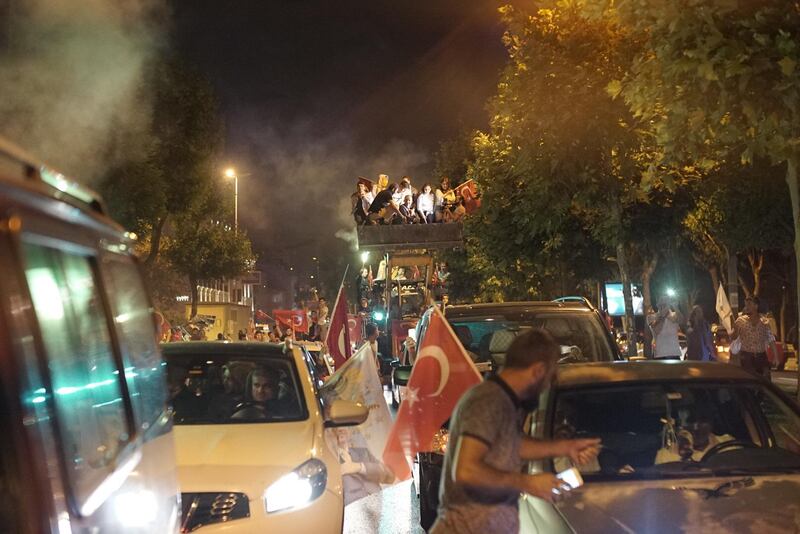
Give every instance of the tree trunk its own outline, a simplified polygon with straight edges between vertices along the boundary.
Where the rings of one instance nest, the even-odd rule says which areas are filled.
[[[753,296],[753,290],[747,283],[740,274],[737,276],[739,284],[742,288],[743,289],[745,294],[745,298],[749,298]]]
[[[752,250],[747,253],[747,257],[753,276],[753,286],[752,295],[756,297],[760,296],[761,278],[761,272],[763,267],[764,259],[763,251]]]
[[[658,260],[658,256],[654,255],[651,259],[645,261],[642,274],[643,292],[643,304],[645,320],[652,307],[651,284],[651,278],[657,265]],[[653,358],[652,343],[652,332],[647,324],[645,324],[644,331],[644,356],[647,358]]]
[[[795,270],[796,280],[796,302],[798,325],[800,325],[800,293],[800,191],[798,191],[797,167],[799,154],[795,153],[787,159],[787,171],[786,180],[790,195],[792,210],[795,236],[794,247],[795,257],[797,266]],[[800,365],[798,365],[798,380],[800,383]],[[800,386],[797,392],[800,399]],[[798,362],[800,362],[800,356],[798,356]],[[795,349],[797,352],[798,348],[796,345]]]
[[[720,279],[718,266],[716,264],[712,264],[707,267],[707,269],[711,278],[713,288],[714,292],[714,295],[716,295],[719,289],[720,283]]]
[[[144,262],[145,267],[149,268],[155,261],[158,255],[160,247],[160,242],[163,234],[163,230],[167,219],[167,214],[159,219],[153,227],[150,243],[150,250],[147,257]]]
[[[189,278],[190,290],[191,306],[190,319],[194,319],[196,317],[198,309],[198,282],[196,277],[190,275]]]
[[[616,258],[620,273],[623,289],[623,298],[624,298],[626,330],[628,342],[628,356],[637,356],[637,340],[633,308],[631,284],[627,262],[625,247],[621,241],[618,241],[616,247]]]

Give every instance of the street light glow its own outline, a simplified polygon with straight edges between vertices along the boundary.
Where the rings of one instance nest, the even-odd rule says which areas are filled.
[[[235,169],[231,168],[227,168],[224,173],[226,177],[231,178],[237,177],[236,176],[236,174]]]
[[[365,252],[361,252],[360,258],[361,257],[362,264],[366,264],[367,261],[369,256],[369,252],[367,251],[363,251]]]
[[[676,295],[676,291],[672,288],[667,288],[666,291],[666,295],[670,297],[675,297]]]

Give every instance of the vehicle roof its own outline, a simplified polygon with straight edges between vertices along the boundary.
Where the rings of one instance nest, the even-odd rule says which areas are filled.
[[[447,306],[445,315],[449,318],[456,317],[486,315],[490,314],[515,313],[550,311],[567,311],[577,313],[587,313],[595,311],[582,303],[573,302],[535,301],[523,301],[521,302],[487,303],[457,305]]]
[[[721,363],[709,362],[661,361],[619,361],[615,362],[600,362],[559,366],[557,382],[559,389],[577,386],[651,381],[656,382],[689,380],[756,381],[756,377],[737,366]]]
[[[236,355],[280,357],[291,359],[291,354],[285,350],[286,345],[282,343],[254,342],[224,341],[187,341],[167,343],[160,345],[164,356],[181,355],[196,355],[200,356],[207,355]]]
[[[48,166],[41,164],[39,160],[4,138],[0,137],[0,190],[15,202],[47,212],[52,215],[88,226],[102,225],[106,231],[122,234],[125,230],[107,215],[107,209],[100,195],[82,183],[78,183],[68,176],[64,176]],[[67,210],[53,209],[53,202],[61,202],[78,210]],[[118,237],[128,240],[129,236],[126,232]],[[53,178],[58,180],[57,186],[53,185]]]

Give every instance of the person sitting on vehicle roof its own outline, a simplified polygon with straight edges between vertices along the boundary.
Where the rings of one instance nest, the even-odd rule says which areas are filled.
[[[368,211],[370,206],[374,200],[374,196],[373,192],[368,190],[367,186],[362,182],[358,182],[356,192],[351,196],[352,206],[352,211],[356,224],[366,224],[368,217]]]
[[[400,218],[399,211],[399,205],[394,201],[393,196],[398,189],[398,185],[394,183],[388,186],[388,188],[379,192],[370,206],[368,215],[370,224],[379,224],[377,223],[389,224]]]
[[[455,202],[455,193],[451,188],[449,178],[445,176],[441,178],[439,187],[435,191],[435,219],[438,223],[444,220],[444,212],[451,204]]]
[[[416,207],[418,212],[419,213],[423,223],[431,223],[435,222],[434,206],[435,202],[435,195],[433,194],[431,185],[427,183],[423,185],[422,190],[417,197]]]
[[[421,222],[420,217],[415,208],[413,204],[413,199],[411,195],[406,195],[403,200],[403,203],[400,207],[400,214],[403,220],[403,224],[417,224]]]
[[[411,184],[411,180],[409,176],[404,176],[399,184],[399,188],[397,193],[399,196],[401,201],[405,199],[406,196],[411,196],[413,200],[417,195],[417,191]]]

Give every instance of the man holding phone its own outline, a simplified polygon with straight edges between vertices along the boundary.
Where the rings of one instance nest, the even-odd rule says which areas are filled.
[[[532,329],[516,337],[506,353],[506,364],[501,372],[469,390],[458,402],[450,422],[450,445],[445,453],[440,490],[440,504],[438,517],[430,534],[505,532],[519,532],[518,499],[523,492],[550,502],[570,484],[549,473],[530,475],[521,472],[525,461],[565,456],[582,465],[598,456],[600,439],[540,441],[523,434],[523,423],[528,413],[535,408],[539,394],[549,386],[555,374],[561,347],[544,330]]]

